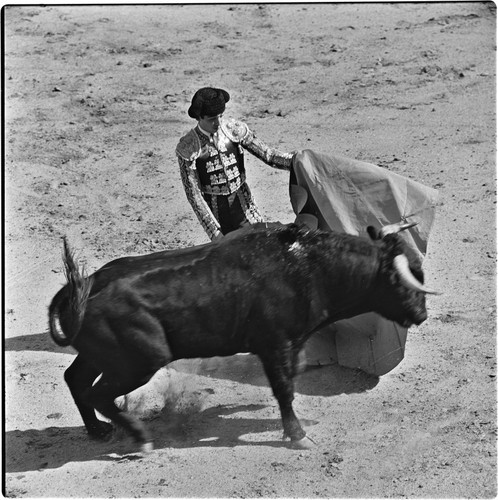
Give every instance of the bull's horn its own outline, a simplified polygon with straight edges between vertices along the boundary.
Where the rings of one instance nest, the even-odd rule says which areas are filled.
[[[395,257],[393,263],[395,269],[399,277],[402,284],[408,288],[417,291],[428,294],[438,294],[440,293],[427,288],[421,283],[415,277],[412,273],[409,267],[409,263],[407,258],[404,254],[400,254]]]
[[[405,223],[403,224],[399,223],[387,225],[381,228],[379,232],[380,239],[383,239],[386,235],[391,234],[395,234],[401,231],[403,231],[412,227],[418,224],[417,222],[412,222],[410,223]]]

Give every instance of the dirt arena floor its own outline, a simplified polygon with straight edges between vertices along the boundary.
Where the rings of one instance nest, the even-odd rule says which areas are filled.
[[[5,182],[4,494],[9,497],[112,497],[491,498],[496,496],[496,195],[495,6],[492,2],[451,3],[259,4],[4,7]],[[278,409],[257,359],[249,356],[174,364],[130,396],[130,408],[146,420],[155,437],[155,451],[143,457],[135,453],[135,445],[119,430],[109,443],[89,441],[62,376],[76,352],[55,346],[47,332],[47,306],[63,282],[60,239],[65,234],[90,272],[116,257],[207,242],[183,191],[174,150],[179,137],[196,124],[185,113],[194,91],[206,84],[226,88],[232,97],[225,115],[242,119],[267,143],[286,151],[307,149],[343,155],[375,163],[439,190],[439,205],[424,266],[428,285],[445,293],[428,298],[429,319],[409,332],[404,359],[393,371],[379,378],[336,365],[304,372],[297,381],[295,409],[316,445],[309,451],[289,449],[283,440]],[[287,173],[272,169],[247,155],[248,180],[262,212],[270,220],[292,222]]]

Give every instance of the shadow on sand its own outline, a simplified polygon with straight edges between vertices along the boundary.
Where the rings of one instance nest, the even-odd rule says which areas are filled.
[[[360,370],[342,367],[336,364],[321,366],[311,366],[295,378],[295,391],[305,395],[335,396],[339,394],[361,392],[372,389],[378,382],[378,377],[367,374]],[[168,367],[185,374],[194,374],[213,378],[230,380],[239,383],[260,386],[268,386],[268,381],[257,356],[253,355],[237,355],[228,357],[217,357],[205,359],[186,359],[173,362]],[[52,340],[48,332],[4,339],[4,351],[41,351],[72,354],[77,354],[73,347],[59,347]]]
[[[13,337],[4,339],[4,350],[16,352],[23,351],[43,351],[57,353],[75,354],[77,352],[71,347],[61,347],[54,343],[48,331],[42,333],[27,335]]]
[[[371,389],[377,385],[379,378],[368,374],[360,370],[343,367],[336,364],[321,366],[308,366],[305,371],[295,377],[295,391],[301,394],[311,396],[332,396],[344,394],[363,392]],[[201,375],[216,379],[221,379],[233,381],[238,383],[269,387],[269,384],[258,356],[249,355],[238,355],[224,358],[218,357],[206,359],[180,360],[173,362],[169,366],[182,373]]]
[[[155,449],[176,448],[256,446],[288,447],[288,443],[281,439],[282,427],[280,418],[258,418],[253,415],[244,415],[243,412],[255,412],[266,407],[265,405],[227,405],[207,408],[203,410],[194,409],[185,413],[165,408],[152,419],[145,422],[155,439]],[[51,427],[44,429],[17,430],[6,432],[4,444],[5,472],[10,473],[57,468],[67,463],[93,460],[120,461],[141,459],[136,444],[119,429],[108,442],[97,442],[89,439],[83,426],[77,427]],[[309,367],[295,378],[295,392],[307,396],[333,397],[338,395],[365,392],[376,386],[379,379],[363,372],[335,365],[328,365],[320,367]],[[253,355],[238,355],[224,358],[181,360],[172,363],[169,367],[183,375],[193,374],[213,379],[213,387],[217,380],[229,380],[237,383],[268,387],[268,382],[259,359]],[[29,350],[70,353],[75,351],[55,347],[47,333],[7,339],[5,350],[24,351]],[[302,413],[299,419],[305,428],[319,423],[302,418]],[[270,432],[272,437],[260,434]],[[252,435],[251,439],[246,440],[245,435]],[[25,450],[24,454],[19,454],[18,450]],[[278,408],[276,399],[274,405]]]
[[[208,447],[262,446],[279,447],[288,447],[289,443],[280,439],[282,431],[280,418],[248,418],[241,416],[229,417],[240,412],[253,412],[265,408],[265,405],[246,405],[244,406],[219,406],[189,415],[163,411],[159,416],[145,423],[154,437],[154,446],[156,450]],[[5,435],[4,447],[5,453],[5,473],[15,473],[58,468],[70,462],[81,462],[98,460],[107,461],[117,461],[138,460],[143,458],[136,444],[120,430],[115,431],[114,435],[108,442],[98,442],[89,439],[83,427],[50,427],[42,430],[9,431]],[[260,436],[259,440],[246,440],[244,436],[269,432],[277,437]],[[318,423],[301,418],[301,422],[305,428]],[[25,454],[13,453],[14,450],[25,450]]]
[[[289,443],[282,440],[282,427],[280,418],[257,418],[253,414],[267,405],[230,405],[210,407],[200,411],[196,409],[180,412],[166,408],[145,423],[154,437],[155,449],[173,448],[256,446],[287,447]],[[17,430],[6,432],[4,444],[5,460],[5,472],[10,473],[59,468],[67,463],[95,460],[114,461],[138,460],[142,458],[135,443],[120,430],[116,431],[109,442],[97,442],[89,439],[83,426],[77,427],[51,427],[40,430],[32,429],[23,431]],[[369,390],[377,384],[379,378],[369,376],[359,371],[332,365],[307,370],[296,378],[296,392],[307,395],[332,397],[344,393],[355,393]],[[247,355],[213,360],[198,360],[194,373],[216,379],[226,379],[245,384],[269,386],[258,359],[254,356]],[[305,429],[319,422],[299,418]],[[192,372],[194,367],[185,364],[174,367],[179,371],[188,367]],[[13,451],[25,450],[23,456]],[[252,411],[252,416],[243,414]],[[271,436],[261,435],[270,432]],[[249,441],[245,435],[251,435]]]

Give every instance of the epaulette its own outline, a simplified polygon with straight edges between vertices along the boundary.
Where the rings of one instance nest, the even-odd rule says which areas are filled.
[[[231,141],[236,143],[240,142],[245,139],[250,132],[249,127],[243,122],[238,120],[232,119],[227,120],[223,120],[220,125],[224,133]]]
[[[184,136],[180,140],[177,146],[176,150],[176,154],[185,160],[193,161],[197,159],[200,153],[201,149],[201,143],[199,138],[197,134],[193,128]]]

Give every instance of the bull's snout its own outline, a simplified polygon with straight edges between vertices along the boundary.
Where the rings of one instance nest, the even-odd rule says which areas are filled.
[[[402,321],[398,321],[401,326],[405,328],[408,328],[414,325],[418,326],[424,322],[428,316],[425,307],[420,306],[422,307],[412,308],[408,311],[405,311],[404,317]]]
[[[427,318],[427,312],[425,308],[420,308],[415,311],[415,313],[413,319],[413,323],[418,326],[419,325],[423,323]]]

